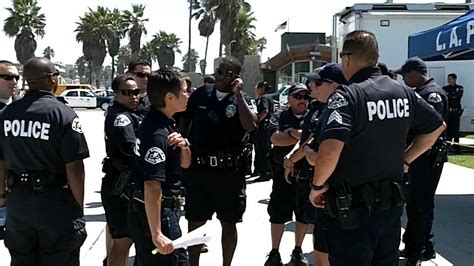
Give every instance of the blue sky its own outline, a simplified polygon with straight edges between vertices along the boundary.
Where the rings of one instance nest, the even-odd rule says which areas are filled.
[[[90,7],[94,9],[99,5],[111,8],[130,9],[132,3],[146,4],[145,16],[151,20],[145,25],[149,33],[142,38],[142,43],[151,39],[153,34],[163,30],[169,33],[175,33],[182,41],[181,48],[183,55],[187,51],[188,39],[188,0],[139,0],[135,1],[123,0],[37,0],[46,16],[46,36],[42,39],[37,39],[38,47],[35,55],[41,55],[45,47],[50,46],[56,51],[54,61],[59,61],[68,64],[74,63],[82,54],[82,45],[76,42],[74,30],[79,17],[83,15]],[[257,20],[254,24],[257,37],[265,37],[268,41],[267,48],[263,52],[261,61],[265,61],[279,52],[280,46],[280,36],[284,31],[274,32],[277,25],[289,19],[289,31],[294,32],[325,32],[330,36],[332,29],[332,16],[347,6],[351,6],[358,1],[340,0],[247,0],[251,5]],[[5,59],[17,62],[14,47],[14,38],[7,38],[0,30],[0,59]],[[197,27],[197,21],[193,21],[192,47],[197,50],[201,58],[204,58],[205,38],[200,36]],[[218,56],[219,26],[216,24],[216,29],[210,39],[208,58],[214,58]],[[0,0],[0,19],[3,31],[3,22],[9,13],[4,9],[12,4],[10,0]],[[181,55],[177,54],[175,66],[182,67]],[[394,2],[428,3],[432,1],[398,1]],[[381,3],[386,1],[361,1],[364,2]],[[452,1],[448,0],[444,2],[455,3],[464,1]],[[125,45],[128,41],[128,37],[121,42]],[[111,59],[107,58],[104,64],[109,64]],[[207,72],[211,71],[212,66],[209,66]]]

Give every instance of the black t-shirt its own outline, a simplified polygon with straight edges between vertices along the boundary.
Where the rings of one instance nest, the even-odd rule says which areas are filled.
[[[266,129],[268,125],[267,125],[269,121],[274,110],[274,104],[272,99],[267,95],[265,95],[255,100],[257,109],[257,112],[259,115],[263,113],[261,112],[269,111],[264,119],[260,121],[259,126],[260,129]]]
[[[212,155],[221,151],[238,153],[242,152],[243,146],[248,140],[248,133],[241,124],[239,117],[239,112],[235,96],[231,93],[227,94],[223,99],[219,101],[216,95],[216,88],[212,83],[201,87],[192,93],[188,101],[187,108],[182,117],[186,118],[191,120],[191,127],[188,136],[190,142],[193,155]],[[243,96],[251,108],[256,112],[254,101],[246,95]]]
[[[89,157],[89,152],[79,119],[74,111],[56,99],[52,93],[45,91],[32,91],[27,92],[23,98],[14,102],[5,108],[1,117],[0,136],[1,160],[5,161],[6,168],[17,173],[22,173],[30,171],[46,171],[52,174],[66,177],[65,164],[72,162],[82,160]]]
[[[457,84],[453,86],[449,85],[443,87],[443,89],[447,94],[448,100],[448,104],[450,109],[454,109],[453,112],[458,111],[462,108],[461,103],[461,99],[463,95],[463,90],[464,92],[463,86],[457,85]]]
[[[171,197],[180,195],[182,188],[182,171],[180,165],[180,148],[168,145],[168,137],[171,133],[176,132],[175,121],[167,117],[161,112],[151,108],[139,128],[135,148],[136,171],[135,178],[135,185],[138,190],[144,191],[144,182],[148,180],[156,180],[161,182],[163,196]]]
[[[319,119],[323,111],[327,104],[316,101],[313,101],[309,106],[308,110],[309,110],[308,114],[305,118],[303,125],[301,138],[300,141],[300,145],[307,141],[309,137],[315,138],[317,137],[318,127],[317,127]],[[305,160],[307,159],[303,158],[299,167],[300,170],[305,171],[309,171],[313,167]],[[313,141],[309,146],[317,152],[317,141]]]
[[[142,117],[134,111],[126,109],[125,107],[116,102],[108,108],[104,124],[106,151],[108,157],[120,160],[125,164],[133,165],[133,157],[134,155],[133,150],[136,140],[136,132],[142,120]]]
[[[388,77],[382,76],[378,68],[366,68],[357,73],[351,80],[352,85],[340,87],[330,98],[327,107],[320,118],[321,128],[317,140],[321,143],[327,139],[336,139],[345,143],[335,170],[329,179],[330,186],[337,188],[344,182],[352,186],[360,185],[374,181],[387,179],[400,180],[403,175],[403,158],[408,131],[412,130],[421,134],[431,132],[441,126],[443,121],[439,114],[425,101],[411,89],[406,88]]]
[[[292,129],[298,130],[303,128],[304,121],[309,112],[307,110],[304,114],[298,115],[293,114],[291,107],[287,109],[278,111],[274,113],[270,119],[268,129],[269,137],[278,131],[283,132]],[[273,157],[273,161],[276,163],[283,164],[283,158],[293,149],[294,145],[288,146],[274,146],[272,150]]]

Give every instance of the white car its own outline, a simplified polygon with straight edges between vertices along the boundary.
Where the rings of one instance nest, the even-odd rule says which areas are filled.
[[[59,97],[63,97],[70,107],[75,108],[90,108],[92,109],[97,107],[97,99],[96,95],[91,92],[90,90],[82,89],[68,89],[70,90],[65,90]]]

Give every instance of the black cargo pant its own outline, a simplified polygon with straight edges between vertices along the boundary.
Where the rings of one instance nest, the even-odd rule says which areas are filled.
[[[254,136],[255,155],[254,166],[254,173],[257,173],[261,175],[270,175],[270,149],[271,145],[266,124],[261,124],[257,129]]]
[[[408,221],[407,222],[406,230],[403,236],[403,240],[407,257],[414,258],[419,258],[423,249],[433,249],[433,239],[434,235],[432,231],[434,216],[434,196],[442,173],[443,165],[434,168],[432,162],[426,153],[412,163],[410,169],[410,182],[407,189],[407,199],[406,208]]]
[[[74,198],[69,188],[54,186],[45,187],[41,192],[33,191],[32,186],[24,184],[15,184],[8,195],[7,206],[6,233],[5,244],[11,254],[11,266],[38,266],[63,265],[74,266],[79,265],[79,251],[86,237],[85,222],[82,209]]]
[[[460,121],[460,116],[459,111],[455,111],[453,112],[449,112],[447,124],[447,140],[449,141],[453,141],[457,143],[459,143],[459,139]],[[460,146],[458,145],[453,145],[453,149],[455,153],[459,153],[460,151]]]

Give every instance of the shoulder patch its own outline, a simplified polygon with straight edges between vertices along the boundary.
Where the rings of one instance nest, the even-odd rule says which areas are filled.
[[[152,147],[147,151],[145,155],[144,160],[149,163],[155,165],[162,162],[166,161],[166,157],[164,153],[160,148],[156,147]]]
[[[344,98],[344,96],[337,92],[334,94],[329,98],[327,108],[332,109],[337,109],[341,107],[346,106],[348,105],[348,101]]]
[[[438,103],[442,102],[442,98],[441,97],[438,93],[434,92],[432,93],[431,93],[428,97],[427,101],[433,103]]]
[[[127,115],[121,114],[117,116],[114,121],[114,126],[117,127],[124,127],[132,123],[131,122],[130,118]]]
[[[78,133],[81,134],[83,134],[82,127],[80,121],[78,117],[74,118],[74,119],[72,123],[72,130],[73,130]]]
[[[342,120],[342,116],[340,114],[337,110],[334,110],[329,116],[327,123],[327,125],[332,124],[330,123],[335,122],[342,125],[343,124]]]

